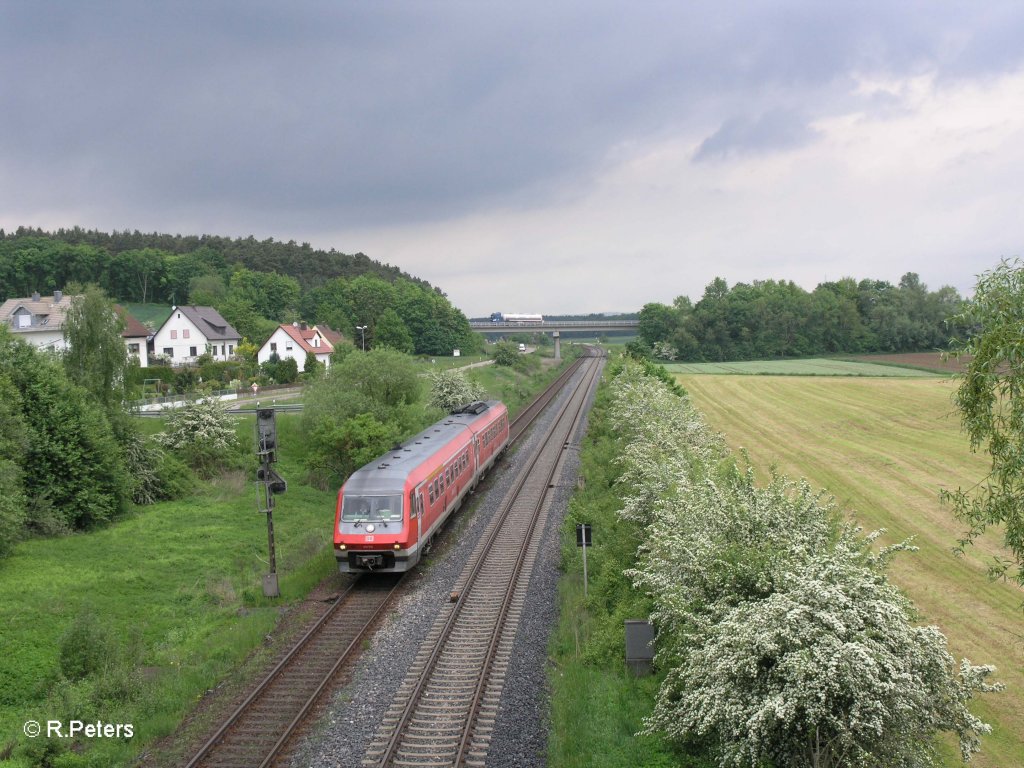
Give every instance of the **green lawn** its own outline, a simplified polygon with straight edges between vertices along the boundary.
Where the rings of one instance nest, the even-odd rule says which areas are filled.
[[[160,327],[163,323],[170,315],[172,309],[170,305],[146,303],[147,304],[138,303],[127,303],[123,305],[131,315],[144,324],[151,325],[154,330]]]
[[[135,735],[131,740],[92,740],[82,760],[93,766],[128,763],[148,741],[171,732],[198,698],[258,645],[279,619],[279,607],[300,599],[317,582],[335,570],[329,545],[334,495],[301,484],[298,464],[291,458],[298,443],[297,418],[282,414],[278,420],[281,443],[281,474],[290,480],[287,494],[280,496],[274,518],[282,599],[263,598],[261,578],[267,569],[266,518],[256,509],[255,482],[239,473],[209,484],[196,497],[141,508],[130,518],[91,533],[22,542],[10,557],[0,560],[0,633],[0,754],[12,744],[40,747],[41,741],[29,742],[21,732],[24,721],[69,718],[133,723]],[[105,654],[118,669],[98,681],[59,683],[61,639],[77,619],[94,618]],[[240,433],[248,438],[253,430],[251,419],[239,425]],[[97,686],[124,688],[100,697]],[[31,765],[29,761],[17,758],[11,765]]]
[[[732,448],[745,448],[762,477],[772,465],[791,477],[803,477],[834,495],[846,512],[868,530],[887,528],[886,544],[912,536],[920,551],[897,556],[890,575],[918,606],[923,623],[937,624],[949,639],[952,656],[998,666],[997,679],[1007,684],[1005,692],[985,696],[973,710],[995,728],[972,765],[1000,767],[1024,765],[1024,653],[1022,607],[1024,592],[1011,584],[989,582],[985,572],[989,556],[1005,553],[996,534],[985,535],[962,559],[951,554],[962,528],[939,501],[939,489],[973,485],[987,470],[987,459],[970,453],[951,402],[952,382],[942,379],[821,378],[689,375],[677,377],[713,427],[722,431]],[[952,748],[947,745],[947,765],[960,764]]]
[[[918,368],[904,368],[893,365],[821,358],[788,360],[744,361],[721,363],[668,363],[664,366],[672,374],[700,375],[743,374],[751,375],[830,376],[901,377],[937,377],[943,375]]]

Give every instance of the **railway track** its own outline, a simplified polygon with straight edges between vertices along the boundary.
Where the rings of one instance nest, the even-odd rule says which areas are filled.
[[[571,437],[582,418],[587,398],[601,368],[599,362],[591,358],[581,363],[584,368],[583,381],[563,405],[543,441],[543,447],[522,470],[467,565],[448,609],[442,612],[418,654],[406,680],[398,692],[363,763],[365,767],[418,766],[455,767],[484,766],[515,633],[523,607],[533,563],[544,528],[546,499]]]
[[[315,623],[234,711],[187,764],[186,768],[262,768],[272,764],[291,735],[317,701],[340,667],[350,660],[400,584],[401,575],[394,574],[354,582],[347,591],[336,599],[325,614]]]
[[[235,709],[184,767],[189,768],[264,768],[275,764],[293,735],[340,671],[356,654],[362,643],[401,585],[402,574],[390,574],[357,580],[333,602],[327,611],[289,650],[270,672]],[[530,406],[520,413],[510,426],[510,441],[520,436],[587,358],[579,358]],[[517,489],[524,484],[517,481]]]

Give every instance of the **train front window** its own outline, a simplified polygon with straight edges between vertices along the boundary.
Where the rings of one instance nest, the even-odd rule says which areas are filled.
[[[342,522],[400,522],[402,518],[402,495],[397,495],[375,496],[354,496],[346,495],[343,502],[342,515]]]

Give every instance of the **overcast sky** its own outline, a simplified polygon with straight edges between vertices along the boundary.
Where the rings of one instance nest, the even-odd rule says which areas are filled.
[[[645,302],[699,297],[716,275],[730,282],[787,278],[806,288],[845,276],[891,280],[913,270],[933,290],[947,283],[968,294],[978,274],[1024,251],[1024,2],[799,1],[795,2],[556,2],[340,2],[143,2],[0,0],[0,226],[70,227],[267,237],[366,255],[431,281],[471,317],[496,311],[558,313],[639,309]]]

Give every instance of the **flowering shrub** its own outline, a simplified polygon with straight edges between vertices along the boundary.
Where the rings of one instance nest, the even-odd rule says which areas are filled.
[[[840,522],[832,500],[812,491],[807,484],[775,475],[766,487],[757,487],[751,470],[739,467],[689,402],[634,366],[627,366],[613,384],[609,420],[622,440],[621,517],[644,527],[636,567],[626,574],[654,603],[652,618],[658,629],[658,664],[668,671],[646,726],[681,742],[709,743],[721,766],[849,766],[926,766],[935,763],[931,737],[940,730],[956,733],[964,761],[980,748],[978,737],[991,729],[966,709],[975,692],[1000,689],[985,681],[994,669],[962,661],[958,671],[938,628],[913,626],[913,607],[885,577],[886,564],[897,551],[913,548],[906,543],[873,551],[876,536]]]
[[[429,404],[450,413],[470,403],[481,399],[484,394],[483,388],[475,382],[469,380],[462,371],[454,369],[429,373],[431,388]]]
[[[195,401],[169,411],[165,431],[154,435],[154,439],[161,447],[175,452],[191,466],[207,476],[237,463],[240,448],[234,426],[229,415],[218,401],[210,399]]]

